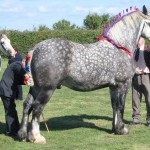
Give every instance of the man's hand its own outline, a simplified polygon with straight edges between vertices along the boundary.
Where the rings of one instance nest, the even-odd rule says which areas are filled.
[[[33,79],[31,73],[26,73],[25,76],[24,81],[25,85],[32,86],[34,85]]]

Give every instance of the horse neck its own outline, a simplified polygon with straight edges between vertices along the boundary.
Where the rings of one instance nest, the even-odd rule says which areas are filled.
[[[15,56],[16,52],[12,46],[10,45],[9,51],[11,52],[10,56]]]
[[[127,16],[125,17],[117,23],[108,31],[107,36],[109,36],[109,38],[110,38],[116,43],[129,50],[133,53],[137,46],[137,41],[139,40],[137,40],[141,34],[142,31],[140,31],[142,19],[140,16],[140,15],[135,14],[131,16]]]

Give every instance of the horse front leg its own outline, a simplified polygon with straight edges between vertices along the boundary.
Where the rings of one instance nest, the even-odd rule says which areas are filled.
[[[26,141],[27,137],[27,132],[29,117],[30,112],[31,114],[32,109],[32,105],[34,100],[33,95],[33,93],[31,92],[29,92],[27,97],[25,101],[24,100],[23,109],[23,114],[20,128],[18,132],[18,136],[20,140],[25,141]]]
[[[110,92],[112,105],[113,111],[113,116],[112,129],[115,134],[128,134],[128,129],[124,126],[123,117],[124,113],[125,101],[127,93],[129,88],[128,83],[120,83],[118,87],[110,87]]]
[[[41,89],[37,97],[34,102],[33,106],[32,117],[31,125],[32,125],[30,132],[28,134],[28,140],[34,143],[40,144],[44,144],[46,143],[46,139],[40,134],[40,116],[44,108],[44,107],[47,103],[52,95],[54,91],[55,90],[50,89],[46,89],[45,88]]]

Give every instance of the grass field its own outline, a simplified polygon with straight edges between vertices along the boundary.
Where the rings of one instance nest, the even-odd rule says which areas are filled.
[[[128,124],[132,121],[131,94],[131,90],[127,97],[124,116],[125,126],[129,128],[130,133],[127,135],[115,135],[111,133],[112,123],[112,111],[108,88],[103,89],[90,92],[83,93],[74,91],[62,86],[62,89],[56,91],[53,96],[50,102],[46,106],[43,112],[45,118],[50,131],[51,132],[47,132],[42,116],[41,119],[41,134],[46,138],[47,142],[45,145],[39,145],[28,142],[21,142],[5,135],[5,118],[3,106],[0,100],[0,150],[30,150],[28,149],[40,150],[101,150],[150,150],[150,128],[145,126],[146,121],[145,120],[146,113],[144,100],[142,101],[141,106],[141,119],[142,125],[132,126]],[[20,120],[22,116],[22,111],[23,101],[16,101],[18,113]],[[24,100],[28,92],[28,87],[23,86],[24,96]],[[0,76],[1,76],[6,66],[6,61],[4,61],[2,71],[1,69]]]

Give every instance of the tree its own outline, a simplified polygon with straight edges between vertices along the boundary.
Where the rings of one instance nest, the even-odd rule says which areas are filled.
[[[109,17],[110,19],[109,14],[104,14],[100,16],[96,13],[94,13],[92,14],[87,15],[85,19],[84,20],[84,25],[86,29],[90,29],[93,30],[102,28],[105,23],[109,22]]]
[[[109,14],[104,14],[100,17],[102,18],[101,22],[101,26],[103,26],[107,23],[110,22],[111,18]]]
[[[39,31],[46,31],[51,30],[45,25],[39,25],[38,30]]]
[[[91,30],[99,29],[100,28],[101,18],[97,13],[93,13],[95,14],[91,14],[87,15],[85,19],[84,20],[84,25],[86,29],[93,29]]]
[[[68,21],[64,19],[62,20],[61,20],[53,24],[53,29],[58,30],[63,30],[76,29],[77,28],[75,24],[71,25],[72,24]]]

